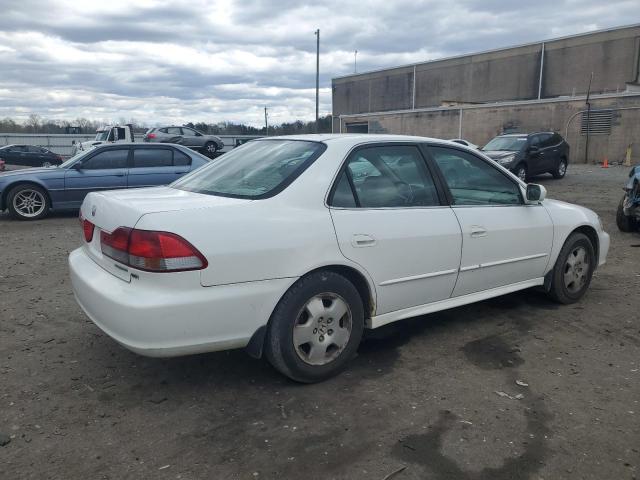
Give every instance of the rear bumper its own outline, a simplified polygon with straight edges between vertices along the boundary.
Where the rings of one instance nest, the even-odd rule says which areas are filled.
[[[97,264],[81,248],[71,252],[69,259],[70,273],[74,294],[80,307],[97,326],[116,341],[128,349],[145,356],[160,357],[176,356],[245,347],[258,327],[266,324],[277,302],[295,279],[279,279],[203,288],[199,283],[199,272],[182,272],[189,275],[175,274],[150,274],[164,276],[159,283],[149,281],[154,278],[149,275],[142,275],[128,283],[112,275]],[[168,279],[175,275],[175,280]]]

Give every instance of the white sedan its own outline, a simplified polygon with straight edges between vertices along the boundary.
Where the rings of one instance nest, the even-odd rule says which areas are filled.
[[[560,303],[574,303],[585,294],[595,269],[605,261],[610,241],[595,213],[585,208],[545,198],[545,187],[524,183],[479,152],[451,142],[420,137],[381,135],[310,135],[253,140],[166,187],[89,193],[81,208],[85,244],[69,256],[73,290],[82,309],[105,332],[125,347],[146,356],[174,356],[244,347],[255,357],[264,354],[281,373],[301,382],[317,382],[339,372],[357,351],[364,328],[375,328],[396,321],[491,298],[531,287],[542,287]]]

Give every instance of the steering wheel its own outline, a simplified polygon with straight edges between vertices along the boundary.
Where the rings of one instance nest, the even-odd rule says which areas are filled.
[[[400,181],[393,182],[397,188],[398,195],[403,201],[407,205],[412,204],[414,199],[414,192],[412,186],[408,182]]]

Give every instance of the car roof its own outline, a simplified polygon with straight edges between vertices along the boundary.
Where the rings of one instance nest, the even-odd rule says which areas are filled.
[[[109,143],[98,145],[88,150],[84,150],[87,152],[95,151],[101,149],[115,149],[123,147],[136,147],[150,149],[154,149],[170,147],[181,151],[191,156],[200,157],[208,161],[212,160],[196,151],[182,145],[171,143],[157,143],[135,142],[119,142],[117,143]]]
[[[506,134],[498,135],[498,137],[526,137],[539,134],[555,134],[558,132],[546,131],[537,131],[539,132],[523,133],[518,133]]]
[[[366,143],[395,142],[423,142],[447,144],[461,146],[461,144],[449,141],[449,140],[418,136],[387,134],[335,134],[319,134],[289,135],[257,138],[253,141],[278,140],[301,140],[328,143],[340,143],[344,145],[356,145]]]

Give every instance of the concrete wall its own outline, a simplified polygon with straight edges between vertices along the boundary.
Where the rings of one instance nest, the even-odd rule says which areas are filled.
[[[461,137],[479,145],[484,145],[493,137],[506,131],[530,132],[539,131],[555,131],[566,137],[571,147],[571,162],[581,163],[585,162],[585,150],[586,136],[580,134],[581,116],[579,112],[586,109],[584,98],[579,100],[550,101],[466,107],[462,109],[458,108],[431,109],[427,111],[410,111],[386,114],[355,115],[342,119],[342,132],[346,131],[345,126],[350,123],[369,123],[369,133],[384,133],[416,135],[447,139],[459,137],[461,127]],[[623,109],[616,112],[610,135],[590,135],[589,162],[597,163],[607,157],[609,161],[623,161],[628,144],[633,144],[633,160],[640,164],[640,95],[619,97],[592,98],[592,109]],[[337,123],[335,131],[341,131]]]
[[[333,118],[346,114],[387,111],[440,106],[449,101],[476,103],[537,99],[543,46],[541,42],[535,44],[452,58],[333,79]],[[542,83],[542,98],[586,94],[591,73],[594,73],[592,93],[624,91],[627,83],[638,82],[638,65],[640,53],[640,25],[544,42],[544,63]],[[414,88],[414,68],[415,72],[415,93]]]

